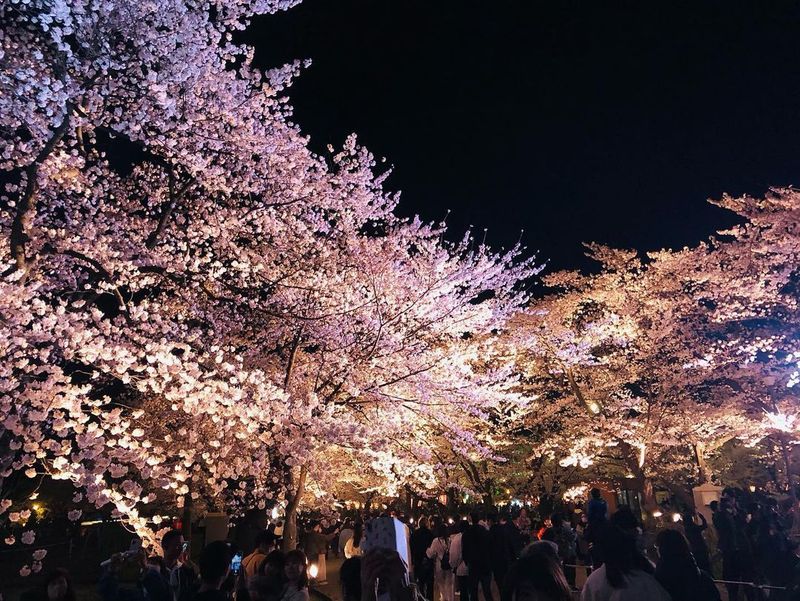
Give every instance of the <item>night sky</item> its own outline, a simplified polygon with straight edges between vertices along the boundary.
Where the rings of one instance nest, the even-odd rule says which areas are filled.
[[[403,191],[400,213],[439,221],[449,208],[454,238],[471,224],[497,248],[515,243],[524,227],[523,241],[553,268],[587,268],[580,242],[593,241],[642,250],[691,245],[733,222],[727,213],[704,202],[725,192],[763,194],[769,186],[800,184],[800,3],[776,1],[662,2],[406,0],[308,0],[286,13],[256,19],[244,38],[256,47],[256,61],[267,68],[296,58],[310,58],[314,63],[290,89],[296,119],[316,150],[339,144],[351,132],[395,169],[387,187]]]

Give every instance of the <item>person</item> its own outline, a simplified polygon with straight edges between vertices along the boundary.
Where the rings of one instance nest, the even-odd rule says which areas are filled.
[[[602,564],[589,575],[581,591],[580,601],[671,601],[670,596],[653,576],[654,568],[647,558],[637,549],[635,539],[614,524],[607,524],[602,531],[595,533],[597,549]]]
[[[373,549],[361,556],[361,586],[362,594],[361,601],[376,601],[387,597],[391,601],[414,601],[414,594],[411,587],[407,586],[405,565],[396,550],[382,549]]]
[[[489,539],[491,559],[490,563],[493,576],[497,587],[499,591],[503,591],[503,583],[509,567],[516,557],[515,543],[516,537],[515,529],[509,525],[507,516],[499,516],[496,514],[489,515]]]
[[[734,583],[738,581],[752,582],[752,560],[748,542],[742,532],[737,517],[735,499],[724,495],[719,502],[713,500],[710,504],[712,511],[712,521],[718,537],[718,547],[722,555],[722,574],[723,580],[730,581],[726,585],[730,601],[739,601],[739,584]],[[755,597],[755,591],[750,587],[745,587],[745,595],[752,601]]]
[[[642,525],[629,505],[623,505],[619,506],[609,520],[609,522],[622,530],[625,534],[634,539],[638,551],[645,555],[647,545],[645,542],[644,531]]]
[[[571,592],[554,547],[548,542],[533,543],[524,549],[519,560],[512,565],[507,573],[501,593],[501,601],[572,601]]]
[[[193,601],[227,601],[227,594],[222,590],[223,584],[230,574],[230,566],[233,555],[229,544],[224,541],[214,541],[205,546],[201,552],[198,562],[200,573],[200,585],[198,591],[193,597]]]
[[[447,528],[444,523],[440,523],[437,527],[434,539],[426,552],[426,556],[432,560],[434,565],[434,586],[435,590],[438,594],[439,601],[454,601],[455,590],[454,589],[454,577],[450,557],[450,539]]]
[[[339,533],[338,544],[338,554],[343,556],[344,551],[347,541],[353,537],[354,531],[354,526],[353,521],[347,520],[343,526]]]
[[[655,577],[670,595],[674,601],[721,601],[720,594],[710,575],[706,572],[698,568],[687,541],[683,534],[676,530],[666,529],[659,532],[656,538],[656,546],[658,553],[658,561],[656,566]]]
[[[468,567],[463,559],[462,546],[463,535],[469,527],[469,522],[463,520],[458,523],[456,532],[450,537],[449,550],[449,562],[453,572],[460,596],[460,601],[469,601],[470,598],[469,575]]]
[[[193,595],[199,585],[197,574],[195,567],[188,559],[188,544],[184,539],[182,532],[176,529],[171,529],[162,536],[161,544],[163,555],[163,574],[171,591],[171,599],[175,601],[188,601]]]
[[[266,530],[262,530],[257,535],[255,541],[256,547],[252,553],[248,555],[242,560],[241,569],[241,573],[245,581],[255,576],[264,561],[273,548],[274,542],[274,535]]]
[[[552,541],[558,546],[558,555],[563,565],[565,575],[570,586],[575,589],[576,579],[576,571],[574,566],[577,555],[577,540],[576,535],[568,522],[564,522],[563,517],[560,513],[556,512],[551,515],[551,526],[547,529],[543,535],[542,540]]]
[[[299,549],[295,549],[286,554],[286,558],[284,570],[285,584],[279,601],[309,601],[307,566],[308,562],[305,553]]]
[[[414,568],[414,578],[417,582],[417,585],[422,596],[429,600],[433,595],[433,568],[432,563],[428,558],[426,554],[433,541],[433,533],[428,526],[428,517],[420,518],[416,529],[411,534],[409,545],[411,549],[411,561]]]
[[[696,563],[699,568],[707,572],[711,572],[711,566],[709,553],[707,545],[703,535],[708,526],[706,518],[701,513],[686,509],[683,514],[682,518],[685,535]],[[699,524],[695,520],[699,518]]]
[[[608,508],[606,501],[602,498],[601,491],[597,488],[592,488],[590,492],[590,499],[587,505],[587,524],[584,535],[588,545],[591,564],[594,570],[599,567],[601,562],[596,548],[597,538],[600,532],[603,531],[607,522]]]
[[[590,490],[590,499],[587,505],[587,516],[589,524],[606,522],[608,515],[608,506],[606,501],[602,497],[601,490],[595,487]]]
[[[465,530],[462,540],[462,549],[463,559],[468,569],[469,597],[474,601],[478,601],[478,593],[479,585],[483,593],[485,601],[493,601],[491,586],[492,577],[490,554],[491,550],[489,532],[481,523],[480,515],[474,512],[471,516],[471,525]]]
[[[158,565],[148,564],[144,550],[140,548],[122,553],[114,553],[109,560],[101,564],[103,570],[98,581],[98,592],[104,601],[142,601],[146,599],[156,601],[171,601],[171,594],[167,578],[160,572]]]
[[[311,530],[305,532],[303,539],[303,549],[307,558],[311,558],[311,562],[317,564],[317,579],[321,582],[327,581],[326,564],[326,554],[329,538],[322,531],[322,523],[318,520],[311,523]]]
[[[76,597],[68,571],[62,568],[56,568],[47,573],[41,581],[38,587],[21,595],[20,601],[75,601]]]
[[[260,564],[256,573],[251,577],[238,583],[236,595],[236,601],[278,601],[283,591],[285,558],[283,553],[278,550],[272,550]]]
[[[353,531],[353,536],[345,543],[344,552],[345,558],[357,557],[361,555],[361,547],[360,547],[363,535],[363,524],[359,520],[355,525]]]
[[[361,601],[362,590],[361,589],[361,556],[355,556],[344,560],[340,569],[340,583],[342,591],[342,597],[343,601]]]

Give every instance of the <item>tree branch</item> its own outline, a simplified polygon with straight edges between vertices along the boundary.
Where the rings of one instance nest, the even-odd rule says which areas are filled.
[[[61,141],[69,126],[70,116],[72,109],[71,103],[67,103],[63,120],[31,163],[25,168],[26,184],[23,194],[19,201],[14,219],[11,226],[10,241],[11,254],[18,270],[27,271],[26,251],[25,247],[28,237],[25,231],[27,222],[31,219],[30,215],[35,209],[38,186],[38,172],[41,165],[49,156],[57,144]]]
[[[158,240],[163,233],[170,218],[177,204],[187,191],[192,182],[191,178],[185,182],[181,189],[176,191],[175,186],[176,182],[174,173],[172,168],[168,168],[168,180],[169,200],[160,217],[156,228],[150,235],[146,243],[146,247],[151,250],[157,245]]]

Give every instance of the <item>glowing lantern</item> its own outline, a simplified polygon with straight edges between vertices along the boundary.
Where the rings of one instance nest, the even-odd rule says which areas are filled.
[[[319,571],[317,564],[313,563],[312,563],[309,568],[308,573],[309,571],[309,577],[312,579],[316,579],[317,576]]]

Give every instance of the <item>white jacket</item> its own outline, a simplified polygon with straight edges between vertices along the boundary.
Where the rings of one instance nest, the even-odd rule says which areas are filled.
[[[606,566],[603,565],[589,575],[582,589],[580,599],[582,601],[671,601],[671,597],[652,575],[639,570],[635,570],[625,576],[626,584],[624,588],[612,588],[606,576]]]
[[[449,560],[456,576],[465,576],[469,573],[467,565],[463,560],[462,551],[462,533],[457,533],[450,537]]]

